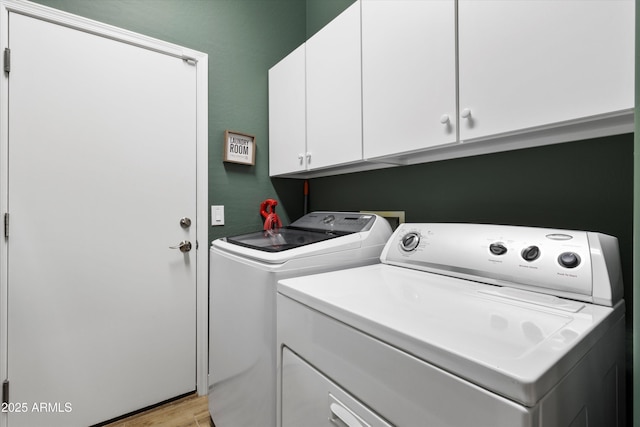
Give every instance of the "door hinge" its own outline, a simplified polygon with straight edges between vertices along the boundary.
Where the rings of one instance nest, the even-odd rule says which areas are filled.
[[[5,213],[4,216],[4,234],[5,238],[8,238],[9,236],[9,213]]]
[[[4,404],[8,404],[9,402],[9,381],[7,380],[5,380],[2,385],[2,403]]]
[[[9,48],[5,48],[4,53],[4,70],[6,73],[10,73],[11,69],[11,51]]]

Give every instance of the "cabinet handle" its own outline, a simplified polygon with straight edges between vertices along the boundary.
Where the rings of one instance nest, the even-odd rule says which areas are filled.
[[[311,152],[307,152],[306,155],[307,162],[308,164],[311,163],[312,152],[311,154]]]
[[[461,113],[461,117],[466,119],[470,117],[471,117],[471,110],[467,108],[464,108]]]
[[[442,115],[440,119],[440,123],[445,124],[447,124],[450,120],[450,119],[449,115],[445,114],[443,115]]]
[[[304,155],[301,153],[299,153],[298,155],[298,159],[301,166],[302,165],[304,160]]]

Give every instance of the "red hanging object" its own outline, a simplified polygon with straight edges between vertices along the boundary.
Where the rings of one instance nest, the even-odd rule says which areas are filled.
[[[260,213],[264,218],[264,230],[271,230],[283,227],[282,226],[282,223],[279,217],[275,212],[275,208],[279,202],[273,199],[265,199],[261,204],[260,209]]]
[[[304,203],[303,209],[303,213],[305,216],[308,212],[309,191],[309,184],[308,179],[304,181],[303,189]]]

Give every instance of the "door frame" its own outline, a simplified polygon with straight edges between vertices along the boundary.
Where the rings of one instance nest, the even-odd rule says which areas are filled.
[[[203,53],[68,13],[22,0],[0,0],[0,60],[9,40],[8,18],[10,11],[57,24],[182,59],[196,67],[196,140],[196,229],[196,387],[199,395],[206,395],[208,391],[208,264],[208,70],[208,55]],[[4,217],[8,210],[8,135],[9,80],[3,64],[0,79],[0,215],[2,223],[0,237],[0,382],[8,378],[8,276],[7,272],[8,260],[8,240],[4,236]],[[0,417],[0,426],[7,426],[7,415],[3,413]]]

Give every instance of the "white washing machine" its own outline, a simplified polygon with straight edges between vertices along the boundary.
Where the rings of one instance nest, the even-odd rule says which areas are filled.
[[[597,233],[522,227],[467,224],[403,224],[397,229],[381,254],[381,264],[279,281],[278,289],[279,399],[278,427],[350,426],[515,427],[625,426],[625,398],[624,303],[617,238]]]
[[[276,422],[276,287],[278,279],[376,263],[392,231],[389,223],[382,217],[370,214],[335,212],[313,212],[277,231],[263,231],[215,240],[210,250],[210,307],[209,410],[216,427],[273,427]]]

